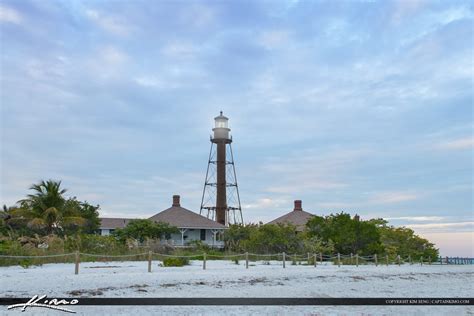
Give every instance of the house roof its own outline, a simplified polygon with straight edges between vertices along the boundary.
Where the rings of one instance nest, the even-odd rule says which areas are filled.
[[[269,222],[266,224],[288,224],[288,223],[296,226],[296,231],[303,231],[308,220],[316,215],[310,213],[303,210],[301,206],[301,200],[295,200],[295,206],[294,210],[288,213]]]
[[[100,229],[112,229],[123,228],[133,219],[125,218],[100,218],[101,223],[100,225]]]
[[[193,212],[180,206],[179,196],[174,195],[173,198],[173,205],[169,208],[149,218],[151,220],[158,222],[165,222],[171,225],[180,228],[186,228],[209,229],[225,229],[226,226]]]

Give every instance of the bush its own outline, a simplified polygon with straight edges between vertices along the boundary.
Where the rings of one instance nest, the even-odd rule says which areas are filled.
[[[177,258],[169,257],[170,258],[165,258],[163,261],[163,266],[166,267],[181,267],[189,264],[189,260],[188,258],[184,258],[178,257]]]
[[[25,269],[29,268],[32,264],[32,260],[30,259],[24,259],[19,262],[19,264],[20,266]]]

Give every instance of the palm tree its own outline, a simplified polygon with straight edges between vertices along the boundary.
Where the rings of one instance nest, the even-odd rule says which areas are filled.
[[[72,225],[80,225],[84,224],[84,219],[78,215],[78,206],[73,199],[66,200],[63,195],[67,190],[61,188],[61,181],[47,180],[49,181],[42,181],[38,184],[34,184],[29,188],[36,193],[27,195],[28,198],[18,201],[20,208],[13,214],[19,217],[26,219],[28,227],[36,229],[46,229],[46,234],[51,234],[55,230],[63,230],[65,226]]]

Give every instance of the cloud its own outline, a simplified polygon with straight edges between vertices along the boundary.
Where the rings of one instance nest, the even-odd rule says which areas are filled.
[[[179,57],[183,58],[187,57],[187,58],[195,56],[195,55],[199,50],[199,48],[195,45],[190,42],[182,41],[172,41],[164,46],[161,51],[165,56],[173,58]]]
[[[445,142],[440,144],[436,145],[437,148],[442,149],[451,150],[455,150],[472,149],[474,146],[474,139],[471,135],[471,137],[462,138]]]
[[[410,192],[381,192],[375,194],[370,198],[369,203],[378,204],[388,204],[406,202],[415,200],[419,198],[418,194],[417,194]]]
[[[274,208],[287,207],[289,202],[287,199],[281,199],[265,198],[261,198],[257,200],[253,203],[241,205],[245,209],[251,209]]]
[[[273,30],[271,31],[264,31],[260,36],[259,41],[260,45],[270,50],[278,48],[284,46],[287,44],[289,37],[289,33],[288,31],[280,30]]]
[[[121,50],[113,46],[105,46],[105,47],[100,48],[99,53],[103,62],[105,62],[109,64],[117,65],[122,64],[128,59],[128,55]]]
[[[470,232],[474,231],[474,221],[465,221],[467,222],[462,222],[440,223],[416,224],[409,224],[405,226],[414,230],[417,232],[421,232],[425,233],[429,232],[433,233],[438,232],[458,232],[465,231]]]
[[[206,27],[210,25],[215,21],[217,12],[216,13],[216,9],[209,6],[201,5],[187,5],[184,9],[179,16],[181,23],[195,27],[199,28]]]
[[[427,2],[424,0],[395,0],[395,6],[391,18],[392,23],[397,24],[401,24],[402,20],[406,18],[414,15],[420,11]]]
[[[23,20],[23,16],[17,11],[13,9],[3,5],[0,5],[0,22],[3,22],[17,24],[21,24]]]
[[[95,10],[90,9],[85,11],[86,16],[104,30],[112,34],[119,36],[127,36],[132,32],[132,27],[129,25],[122,19],[116,16],[112,16],[103,14]]]
[[[438,216],[407,216],[403,217],[388,217],[385,219],[390,220],[398,220],[415,221],[415,222],[422,221],[420,222],[426,221],[430,221],[428,222],[435,221],[441,221],[445,219],[446,219],[446,217]]]
[[[132,80],[139,85],[146,87],[161,88],[165,87],[165,84],[163,80],[161,80],[155,76],[140,76],[142,77],[137,77]]]

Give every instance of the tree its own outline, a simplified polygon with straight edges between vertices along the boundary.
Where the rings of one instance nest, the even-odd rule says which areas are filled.
[[[381,235],[381,239],[389,255],[394,256],[399,255],[403,258],[410,256],[414,258],[420,258],[422,255],[425,259],[429,257],[434,258],[438,257],[439,253],[438,249],[434,247],[434,244],[425,239],[415,235],[413,230],[405,227],[396,227],[384,225],[379,228]]]
[[[177,227],[171,226],[167,223],[159,222],[154,222],[148,219],[137,219],[129,222],[125,228],[114,230],[113,235],[123,242],[127,239],[132,238],[137,240],[142,243],[147,239],[160,239],[168,236],[173,233],[178,233],[179,231]]]
[[[229,250],[236,252],[240,252],[244,250],[242,246],[242,242],[249,239],[251,235],[254,230],[258,229],[258,226],[254,224],[250,224],[245,226],[240,224],[233,224],[235,225],[230,225],[228,229],[224,233],[224,237],[225,247]]]
[[[243,250],[260,253],[274,253],[278,252],[297,253],[303,248],[302,236],[297,234],[295,226],[290,224],[265,224],[251,230],[248,239],[240,241]]]
[[[100,226],[100,221],[99,214],[98,210],[101,209],[99,205],[94,206],[90,204],[86,201],[87,202],[80,202],[80,206],[79,211],[81,217],[85,219],[85,223],[82,227],[82,231],[86,233],[95,233],[99,230]]]
[[[75,225],[80,226],[84,224],[85,220],[80,216],[77,202],[72,199],[66,200],[63,195],[68,190],[61,188],[61,181],[47,180],[33,185],[29,188],[35,192],[26,196],[27,198],[19,201],[20,207],[14,213],[15,216],[25,220],[28,227],[47,234],[63,231],[66,227]]]
[[[345,213],[334,214],[324,217],[316,216],[310,219],[306,225],[306,232],[309,237],[317,237],[326,243],[333,243],[335,251],[346,254],[351,253],[365,255],[384,252],[383,246],[380,240],[380,233],[377,229],[376,224],[370,221],[362,221],[351,218],[349,214]]]

